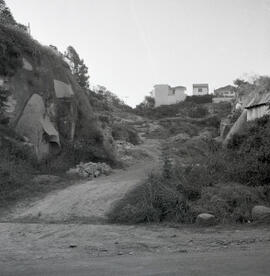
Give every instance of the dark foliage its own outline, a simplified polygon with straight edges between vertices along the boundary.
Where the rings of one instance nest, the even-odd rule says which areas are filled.
[[[198,104],[212,103],[213,95],[203,95],[201,96],[187,96],[186,100],[184,101],[189,102],[190,102]]]

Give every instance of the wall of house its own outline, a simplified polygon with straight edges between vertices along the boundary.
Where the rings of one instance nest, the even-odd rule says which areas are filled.
[[[168,85],[155,85],[153,93],[153,95],[155,99],[155,107],[161,106],[162,105],[166,105],[175,104],[179,102],[184,101],[186,98],[186,93],[185,95],[186,90],[184,87],[180,87],[172,88]]]
[[[209,89],[206,87],[200,87],[202,88],[198,87],[193,87],[193,94],[194,96],[207,95],[209,93]],[[201,89],[202,91],[200,92],[199,90]]]
[[[221,90],[215,91],[215,95],[218,97],[228,97],[232,98],[236,96],[235,92],[229,89],[225,89]]]
[[[234,98],[228,97],[214,97],[212,101],[213,101],[213,103],[228,102],[232,102]]]
[[[260,106],[251,108],[247,110],[247,121],[251,121],[262,117],[265,115],[270,114],[270,111],[268,106],[266,105],[262,105]]]

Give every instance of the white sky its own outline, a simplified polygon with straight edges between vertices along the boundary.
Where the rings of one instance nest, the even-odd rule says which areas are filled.
[[[89,68],[91,84],[99,84],[103,85],[133,106],[141,102],[145,96],[151,91],[154,84],[165,83],[172,86],[185,85],[190,93],[192,83],[202,82],[209,83],[212,89],[224,85],[230,84],[235,78],[250,74],[260,74],[269,75],[270,69],[270,0],[75,0],[5,0],[16,20],[24,24],[30,22],[33,36],[43,44],[53,44],[63,51],[70,45],[74,46]]]

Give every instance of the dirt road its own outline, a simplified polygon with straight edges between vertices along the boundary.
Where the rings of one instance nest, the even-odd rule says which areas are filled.
[[[212,276],[222,275],[231,276],[265,276],[269,275],[270,264],[269,259],[270,250],[262,251],[258,251],[245,253],[241,252],[233,252],[228,255],[228,252],[208,253],[201,254],[185,255],[176,254],[171,256],[161,256],[155,257],[151,256],[135,257],[117,257],[111,258],[93,259],[86,261],[79,261],[72,263],[64,263],[58,264],[52,263],[42,264],[38,264],[34,267],[21,265],[17,267],[18,274],[14,268],[2,268],[3,275],[12,275],[29,276],[44,275],[57,276],[62,275],[69,276],[77,275],[84,276],[108,275],[168,275],[203,276],[201,275]]]
[[[143,144],[139,146],[141,150],[147,153],[148,157],[138,162],[125,170],[115,170],[113,174],[106,177],[104,176],[91,181],[87,181],[50,194],[42,199],[26,205],[19,204],[19,206],[10,212],[7,217],[1,220],[10,221],[19,221],[60,222],[91,222],[95,223],[105,221],[107,211],[109,211],[113,203],[119,199],[131,188],[144,179],[151,170],[157,163],[160,152],[160,143],[156,140],[146,140]]]
[[[126,191],[136,185],[158,161],[160,144],[155,140],[147,140],[145,144],[141,145],[151,155],[150,159],[144,160],[125,170],[120,170],[108,177],[102,177],[96,180],[74,185],[66,189],[51,194],[29,205],[21,205],[13,210],[8,216],[1,218],[0,229],[0,275],[130,275],[269,275],[270,267],[269,257],[270,249],[270,228],[266,226],[258,226],[232,227],[218,226],[210,228],[203,228],[169,225],[143,225],[131,226],[106,224],[106,213],[111,207],[115,200],[119,199]]]
[[[270,242],[269,227],[223,227],[204,228],[188,227],[173,227],[152,225],[140,226],[73,224],[54,224],[2,223],[0,227],[0,275],[112,275],[269,275],[270,264],[269,260]]]

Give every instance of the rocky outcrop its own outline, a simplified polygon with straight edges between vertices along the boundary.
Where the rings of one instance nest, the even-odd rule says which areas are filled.
[[[259,206],[254,206],[251,213],[252,213],[252,218],[254,221],[269,222],[270,222],[270,208],[268,207],[257,205]]]
[[[215,216],[207,213],[202,213],[197,216],[196,223],[201,226],[212,226],[216,224],[216,220]]]
[[[62,55],[56,52],[49,47],[42,46],[38,42],[33,40],[28,34],[13,27],[4,26],[0,24],[0,79],[4,79],[10,93],[7,114],[9,121],[11,127],[15,129],[20,134],[28,138],[34,146],[38,159],[43,159],[52,154],[59,152],[64,141],[72,142],[76,137],[80,137],[80,133],[81,129],[87,129],[87,139],[95,141],[98,140],[97,147],[103,148],[103,150],[106,154],[108,159],[113,159],[115,150],[111,135],[104,134],[94,113],[87,96],[84,90],[78,85]],[[96,139],[97,135],[102,138]]]
[[[223,145],[226,146],[231,138],[236,134],[240,134],[246,127],[247,121],[247,112],[248,111],[244,110],[241,115],[231,128],[226,136],[226,137],[223,142]]]

